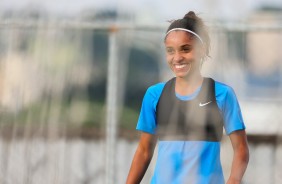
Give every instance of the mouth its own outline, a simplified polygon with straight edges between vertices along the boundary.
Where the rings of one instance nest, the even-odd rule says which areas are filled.
[[[175,69],[176,70],[181,70],[179,71],[186,70],[190,70],[191,66],[191,63],[180,63],[178,64],[173,64],[173,66]]]
[[[173,66],[173,69],[174,73],[178,75],[181,74],[181,75],[185,73],[185,75],[190,72],[191,67],[192,67],[191,63],[179,63],[171,65]]]
[[[177,69],[182,69],[186,67],[187,66],[189,65],[187,64],[176,64],[173,66]]]

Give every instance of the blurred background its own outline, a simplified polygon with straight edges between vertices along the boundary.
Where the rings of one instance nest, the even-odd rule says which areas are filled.
[[[282,2],[278,0],[232,0],[197,1],[187,0],[161,1],[137,0],[133,1],[121,0],[52,0],[48,1],[38,0],[0,0],[0,184],[121,184],[125,182],[134,152],[137,146],[139,134],[135,129],[144,93],[150,85],[167,80],[173,76],[166,65],[163,42],[164,34],[170,20],[181,18],[190,10],[195,11],[208,25],[211,38],[211,57],[204,64],[202,70],[203,75],[212,77],[233,87],[239,100],[247,129],[251,158],[243,183],[248,184],[278,184],[282,183],[282,74]],[[228,136],[223,137],[221,155],[225,178],[229,176],[232,157],[232,149]],[[154,167],[156,153],[142,183],[149,183]]]

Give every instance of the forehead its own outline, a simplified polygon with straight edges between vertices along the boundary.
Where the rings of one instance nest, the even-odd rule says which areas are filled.
[[[194,44],[194,38],[191,34],[184,31],[178,30],[174,31],[173,31],[168,34],[165,39],[165,44],[168,45],[177,45],[181,44],[179,45],[188,44]]]

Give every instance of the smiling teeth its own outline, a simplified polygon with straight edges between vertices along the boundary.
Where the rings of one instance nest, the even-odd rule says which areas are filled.
[[[175,68],[178,69],[184,68],[186,65],[187,64],[182,64],[180,65],[175,65]]]

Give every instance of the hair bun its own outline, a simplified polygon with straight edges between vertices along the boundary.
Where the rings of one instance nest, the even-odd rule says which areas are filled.
[[[195,11],[189,11],[186,15],[185,13],[184,19],[196,19],[197,18],[195,13],[193,12]]]

